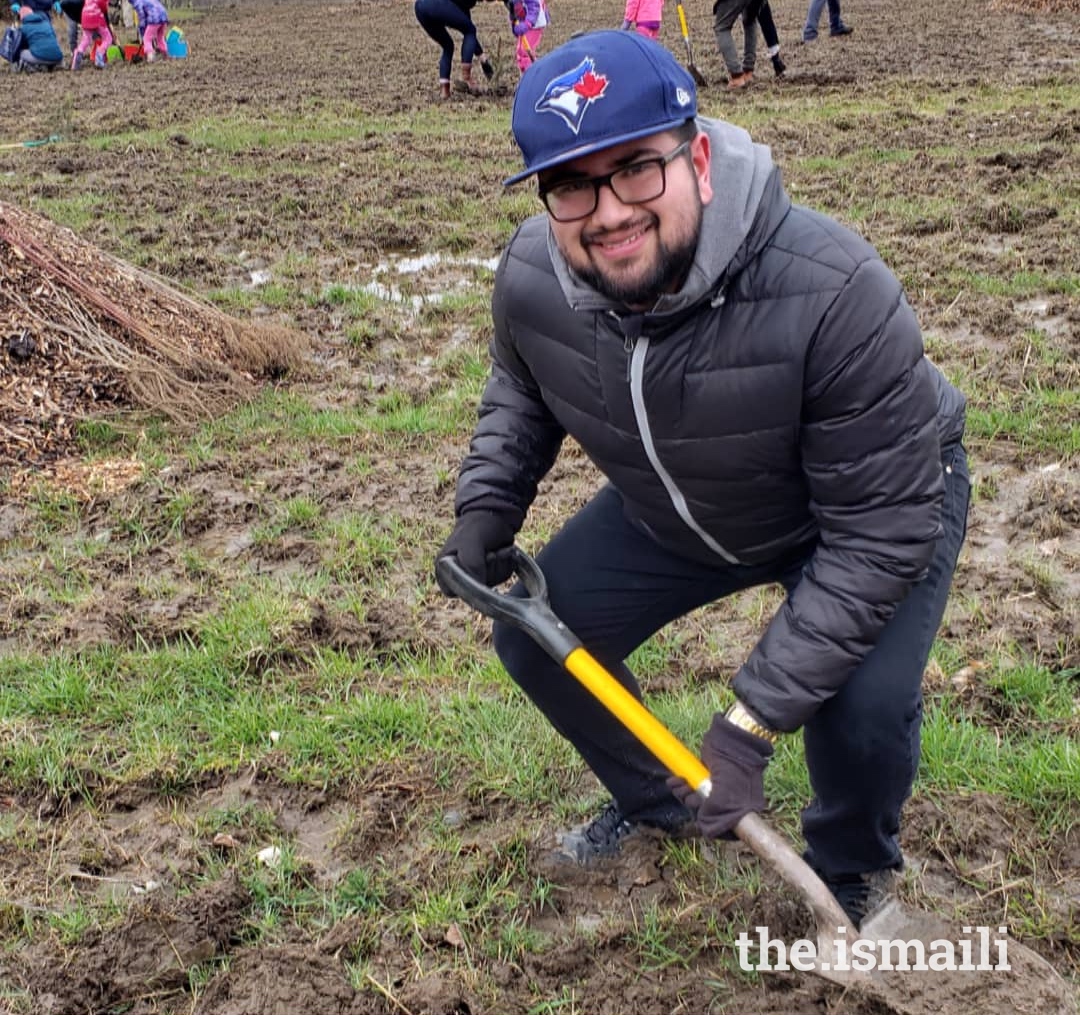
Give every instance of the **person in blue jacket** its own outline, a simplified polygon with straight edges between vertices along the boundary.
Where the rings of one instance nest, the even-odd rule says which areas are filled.
[[[63,63],[63,55],[49,16],[45,13],[34,10],[30,5],[24,5],[19,10],[19,14],[23,36],[23,45],[19,53],[16,69],[23,70],[53,70]]]
[[[11,4],[11,12],[18,20],[22,7],[29,7],[33,12],[42,14],[51,20],[53,14],[62,14],[60,0],[20,0]],[[76,19],[76,39],[77,37],[77,17]],[[71,47],[74,48],[74,40]]]

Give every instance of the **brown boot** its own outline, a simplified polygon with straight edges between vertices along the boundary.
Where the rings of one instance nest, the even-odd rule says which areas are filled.
[[[466,92],[472,95],[476,95],[480,94],[479,88],[472,82],[472,64],[461,64],[461,80],[456,85],[459,91]]]
[[[443,100],[449,100],[451,93],[451,84],[449,80],[440,80],[439,84],[440,92],[440,98]]]
[[[753,73],[748,70],[740,74],[732,76],[729,81],[726,89],[730,91],[740,90],[750,85],[753,80]]]

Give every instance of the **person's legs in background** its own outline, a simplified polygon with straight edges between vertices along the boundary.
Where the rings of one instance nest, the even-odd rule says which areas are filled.
[[[167,56],[167,45],[164,38],[166,25],[163,23],[144,26],[142,36],[142,44],[144,56],[149,63],[155,59],[155,49]]]
[[[72,56],[71,70],[78,70],[82,63],[84,57],[91,47],[96,34],[95,32],[82,29],[77,44]]]
[[[67,39],[70,54],[74,54],[78,42],[79,32],[79,26],[77,22],[65,13],[64,16],[67,26]]]
[[[95,59],[95,65],[101,69],[106,66],[108,48],[112,45],[114,40],[111,32],[108,27],[103,27],[95,31],[99,42]]]
[[[482,56],[483,50],[478,38],[476,26],[465,12],[461,12],[463,20],[459,30],[462,30],[461,61],[461,79],[457,86],[461,90],[471,94],[478,94],[479,90],[472,80],[472,66],[475,59]]]
[[[729,75],[729,87],[738,87],[742,77],[742,61],[732,36],[731,28],[748,4],[748,0],[717,0],[713,7],[714,21],[714,33],[719,51]]]
[[[538,29],[531,29],[518,38],[515,53],[518,70],[523,74],[539,55],[539,49],[543,34],[543,28]]]
[[[751,9],[752,5],[748,5],[741,14],[741,19],[744,35],[744,42],[742,68],[744,84],[748,84],[752,80],[756,62],[757,22],[757,12]]]
[[[816,40],[818,36],[818,26],[820,22],[821,16],[826,4],[826,0],[810,0],[808,7],[806,20],[803,28],[802,39],[803,42],[808,42]]]
[[[446,15],[448,7],[456,11],[461,11],[449,0],[416,0],[414,12],[418,22],[429,37],[440,46],[439,75],[440,94],[443,99],[448,99],[450,95],[450,85],[454,47],[454,42],[447,29]]]
[[[827,0],[827,4],[829,13],[830,33],[831,36],[841,36],[851,34],[852,29],[842,21],[839,0]]]
[[[773,65],[775,74],[778,78],[784,74],[786,67],[780,56],[780,46],[778,33],[772,13],[769,0],[761,0],[757,8],[756,18],[766,45],[768,54]]]

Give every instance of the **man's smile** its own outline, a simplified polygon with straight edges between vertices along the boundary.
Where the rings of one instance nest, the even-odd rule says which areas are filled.
[[[596,234],[584,240],[584,246],[595,249],[604,256],[619,256],[636,252],[645,238],[655,227],[654,223],[644,222],[627,228]]]

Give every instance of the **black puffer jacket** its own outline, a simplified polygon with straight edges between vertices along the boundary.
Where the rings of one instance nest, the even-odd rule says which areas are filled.
[[[499,265],[493,300],[493,371],[483,396],[471,449],[459,476],[456,512],[483,509],[507,512],[519,527],[566,434],[570,434],[622,494],[629,518],[673,552],[696,559],[758,564],[815,545],[803,579],[772,621],[734,682],[738,697],[776,729],[794,730],[844,683],[913,583],[924,575],[940,530],[943,450],[962,437],[964,399],[923,356],[920,329],[898,281],[866,242],[834,221],[790,202],[766,150],[729,125],[701,121],[713,139],[713,180],[744,180],[714,194],[714,202],[736,201],[735,209],[709,206],[694,268],[683,291],[646,314],[632,314],[578,284],[550,239],[545,216],[530,219],[516,232]],[[725,241],[735,252],[710,250],[710,220],[728,215]],[[731,219],[746,221],[732,242]]]

